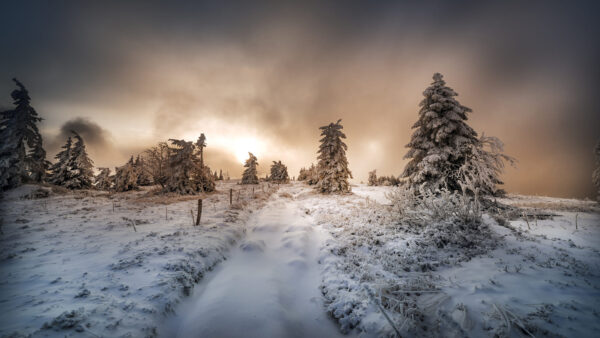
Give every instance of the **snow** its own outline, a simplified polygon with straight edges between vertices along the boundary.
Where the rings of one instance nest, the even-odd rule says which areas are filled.
[[[322,229],[313,226],[313,218],[304,213],[294,198],[302,190],[292,189],[288,191],[289,197],[273,196],[262,210],[251,217],[247,225],[247,236],[227,261],[213,271],[204,286],[178,311],[183,315],[173,318],[161,335],[172,337],[331,337],[342,336],[334,324],[326,315],[319,290],[320,272],[318,257],[319,249],[327,235]]]
[[[322,195],[300,182],[273,186],[218,182],[218,191],[204,196],[202,225],[193,227],[190,212],[196,209],[197,197],[152,195],[147,190],[112,194],[94,191],[70,192],[50,187],[24,186],[4,193],[0,208],[0,312],[0,336],[155,336],[334,337],[346,333],[368,337],[392,337],[396,327],[403,336],[519,336],[523,335],[589,337],[600,336],[600,208],[596,202],[546,197],[511,195],[497,201],[520,211],[498,215],[484,214],[482,226],[477,230],[462,229],[451,223],[434,222],[421,228],[401,224],[391,211],[386,195],[393,187],[353,185],[352,194]],[[456,236],[468,236],[466,243],[450,242],[438,246],[449,232]],[[229,204],[229,188],[234,189],[232,208]],[[47,198],[23,199],[23,195],[43,197]]]
[[[247,189],[242,190],[240,200],[234,209],[229,208],[228,189],[232,188],[237,191],[243,188],[232,183],[222,183],[219,192],[205,196],[201,227],[193,227],[190,211],[196,209],[196,198],[161,198],[147,197],[145,191],[114,194],[111,198],[107,193],[91,192],[70,193],[66,195],[54,194],[47,199],[23,200],[18,198],[36,189],[30,185],[5,193],[1,208],[2,228],[0,255],[0,313],[0,335],[7,335],[15,332],[37,336],[65,336],[87,331],[92,335],[111,336],[134,335],[155,335],[157,323],[174,311],[177,305],[203,276],[226,257],[231,246],[244,235],[243,225],[253,209],[259,208],[267,196],[258,188],[255,200]]]

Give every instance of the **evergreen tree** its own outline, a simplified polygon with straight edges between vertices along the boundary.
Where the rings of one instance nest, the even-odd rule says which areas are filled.
[[[120,192],[134,190],[138,190],[138,172],[135,167],[133,156],[132,155],[130,159],[125,165],[115,168],[114,185],[115,191]]]
[[[378,184],[377,176],[376,174],[376,170],[374,170],[368,173],[368,185],[371,186],[377,186]]]
[[[171,192],[177,192],[181,194],[193,194],[197,192],[196,187],[193,186],[191,178],[193,173],[196,168],[196,163],[194,153],[194,143],[190,141],[170,139],[171,144],[170,149],[169,167],[170,172],[165,189]]]
[[[347,145],[341,140],[347,137],[342,131],[341,119],[335,123],[331,123],[326,126],[320,127],[322,137],[320,142],[317,171],[318,176],[317,189],[322,193],[343,193],[350,192],[351,188],[347,178],[352,178],[352,174],[348,168],[348,164],[346,156]]]
[[[218,178],[216,170],[213,175],[209,166],[204,165],[203,150],[207,146],[206,141],[205,133],[201,133],[195,145],[196,149],[196,158],[199,159],[199,164],[197,159],[196,161],[196,165],[193,171],[192,176],[192,184],[195,190],[199,192],[210,192],[214,191],[216,186],[215,182]]]
[[[258,164],[257,159],[252,153],[249,153],[249,157],[246,161],[244,165],[245,169],[243,173],[243,175],[241,183],[244,184],[258,184],[259,182],[257,174],[257,168]]]
[[[111,177],[110,170],[109,168],[97,168],[101,171],[96,175],[95,180],[95,188],[99,190],[103,190],[107,191],[111,189],[113,182],[114,177]]]
[[[461,188],[459,182],[459,170],[469,156],[472,149],[478,143],[477,134],[467,123],[467,113],[471,112],[471,109],[461,105],[455,98],[458,94],[452,89],[446,86],[441,74],[435,72],[432,84],[423,92],[424,98],[420,104],[419,119],[413,126],[414,132],[410,142],[406,147],[410,149],[404,157],[410,160],[404,170],[402,177],[407,178],[407,183],[413,187],[425,186],[433,190],[444,188],[451,190],[457,190]]]
[[[273,161],[273,163],[270,169],[270,173],[269,180],[274,182],[277,183],[287,183],[289,182],[289,178],[287,168],[281,161]]]
[[[72,145],[72,138],[68,137],[66,142],[62,149],[55,157],[58,161],[50,167],[51,173],[49,180],[52,184],[64,186],[66,182],[70,179],[70,173],[71,173],[69,165],[71,157]]]
[[[69,189],[92,189],[94,176],[93,171],[93,162],[89,157],[87,153],[84,141],[78,133],[74,131],[70,132],[74,134],[75,142],[72,147],[71,151],[71,155],[68,162],[69,178],[64,182],[64,186]]]
[[[222,180],[221,181],[224,179],[222,171],[222,169],[219,170],[219,175],[218,180]]]
[[[594,150],[596,157],[596,166],[597,166],[593,173],[592,177],[593,181],[596,186],[598,191],[597,199],[600,203],[600,141],[599,141],[596,146]]]
[[[0,189],[4,189],[16,187],[26,181],[43,182],[45,178],[49,163],[46,159],[46,154],[42,144],[42,137],[36,124],[42,121],[35,110],[30,104],[31,99],[26,88],[16,79],[12,79],[19,88],[14,90],[11,94],[15,108],[0,113],[0,138],[1,142],[0,147]]]

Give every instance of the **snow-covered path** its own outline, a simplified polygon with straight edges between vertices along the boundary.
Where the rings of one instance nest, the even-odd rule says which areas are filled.
[[[247,236],[237,249],[233,251],[229,260],[223,263],[197,287],[193,296],[178,308],[176,317],[170,319],[163,332],[166,336],[191,337],[332,337],[341,336],[335,324],[325,313],[319,288],[320,276],[318,260],[319,247],[327,235],[322,229],[312,226],[311,217],[304,214],[298,203],[286,198],[273,199],[249,220]]]

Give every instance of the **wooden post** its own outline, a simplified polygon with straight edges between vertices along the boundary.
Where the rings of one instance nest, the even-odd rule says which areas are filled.
[[[202,199],[198,199],[198,207],[197,212],[196,225],[197,227],[200,223],[202,211]]]
[[[577,229],[578,231],[578,213],[576,213],[575,218],[576,231]]]
[[[169,208],[165,207],[165,220],[168,220],[168,209]]]
[[[192,220],[192,225],[196,224],[195,223],[193,211],[194,210],[190,209],[190,212]]]
[[[254,190],[255,190],[253,186],[252,191],[252,197],[255,198]]]
[[[114,214],[115,210],[115,203],[113,200],[112,205],[113,208],[112,209]]]
[[[230,207],[232,204],[232,193],[233,189],[230,188],[229,197],[230,203]]]

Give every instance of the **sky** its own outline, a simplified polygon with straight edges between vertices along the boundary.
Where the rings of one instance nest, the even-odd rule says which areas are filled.
[[[41,129],[50,158],[57,152],[71,129],[81,132],[97,167],[115,167],[148,147],[171,138],[194,140],[203,132],[207,136],[206,162],[214,169],[222,169],[233,177],[241,176],[243,160],[251,150],[259,159],[259,172],[265,175],[272,160],[282,160],[294,177],[300,168],[316,162],[320,126],[342,119],[347,139],[348,159],[355,182],[366,181],[368,172],[376,168],[379,175],[400,175],[407,161],[404,157],[423,93],[435,71],[443,74],[447,84],[459,93],[458,101],[473,109],[468,121],[475,131],[500,138],[505,143],[505,152],[518,160],[516,168],[508,168],[503,176],[508,192],[582,198],[596,196],[590,177],[596,162],[592,150],[600,138],[600,115],[595,104],[600,54],[600,24],[595,16],[600,8],[594,1],[433,1],[413,2],[361,1],[297,2],[275,1],[161,1],[3,1],[0,5],[0,108],[11,107],[12,76],[26,84],[35,109],[44,118]]]

